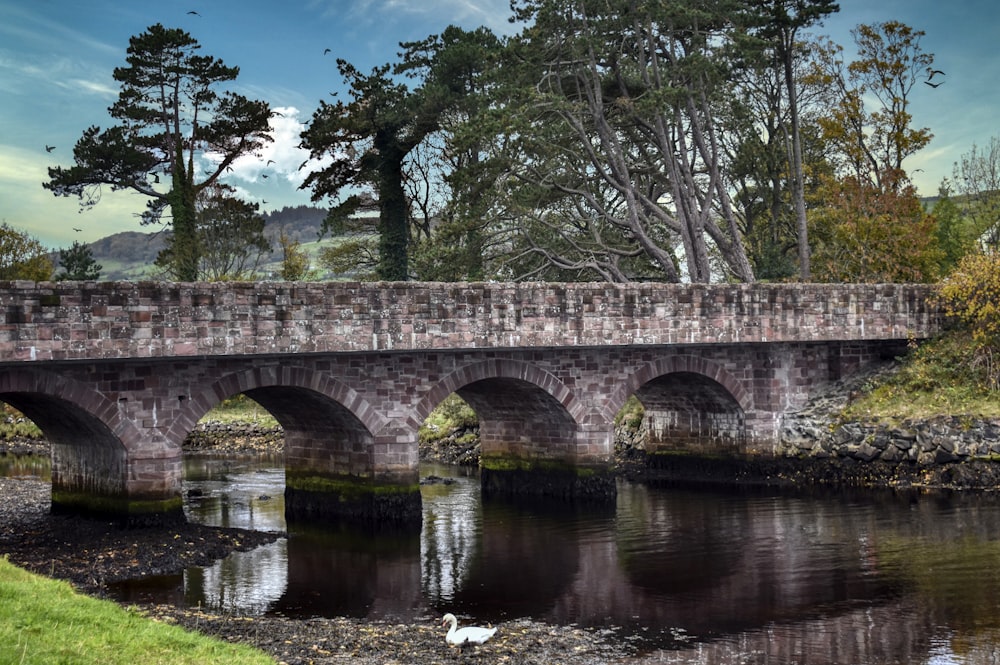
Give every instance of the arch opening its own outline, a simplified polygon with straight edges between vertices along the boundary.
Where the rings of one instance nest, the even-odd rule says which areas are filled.
[[[285,496],[285,522],[352,522],[367,527],[400,526],[406,528],[419,527],[421,515],[418,470],[416,462],[415,437],[410,441],[400,440],[395,429],[353,390],[331,377],[299,367],[258,367],[251,371],[225,376],[193,397],[187,411],[177,422],[194,423],[225,397],[243,394],[269,412],[281,426],[284,438]],[[194,424],[172,429],[171,436],[182,439]]]
[[[104,422],[81,407],[63,398],[36,392],[0,393],[0,400],[16,409],[36,425],[50,445],[53,495],[87,493],[108,496],[123,496],[127,490],[125,483],[127,475],[127,450],[121,441]]]
[[[284,454],[286,469],[310,468],[332,474],[345,474],[367,477],[372,474],[372,459],[373,437],[363,423],[347,408],[335,400],[309,389],[285,386],[269,386],[247,390],[243,393],[266,410],[278,421],[284,432]]]
[[[693,372],[674,372],[656,377],[642,385],[634,394],[644,408],[643,425],[646,431],[645,448],[648,454],[664,453],[681,451],[710,454],[724,454],[741,452],[745,450],[747,438],[745,413],[737,399],[722,385],[709,377]]]
[[[51,465],[51,504],[53,512],[114,519],[126,525],[168,524],[184,520],[180,497],[181,475],[179,460],[161,454],[154,444],[141,451],[135,448],[140,441],[120,413],[129,408],[125,402],[118,405],[117,422],[131,442],[131,447],[101,415],[115,419],[117,414],[97,399],[88,408],[64,396],[40,391],[29,386],[22,390],[10,390],[0,394],[0,401],[16,409],[35,424],[49,445]],[[62,386],[72,395],[75,387],[63,381]]]
[[[582,407],[570,390],[552,375],[523,363],[500,362],[476,364],[459,369],[429,392],[415,410],[416,414],[427,413],[454,392],[474,410],[478,418],[480,446],[480,473],[483,495],[540,496],[568,499],[584,498],[605,501],[615,496],[615,485],[611,470],[611,433],[581,426],[580,418]]]
[[[500,456],[528,459],[546,458],[570,461],[575,457],[574,445],[577,426],[572,417],[557,399],[541,388],[527,381],[504,377],[476,380],[455,391],[478,415],[482,456],[486,458]]]

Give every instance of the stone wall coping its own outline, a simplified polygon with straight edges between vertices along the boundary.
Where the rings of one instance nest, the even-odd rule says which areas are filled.
[[[62,282],[0,281],[0,363],[100,359],[488,348],[538,348],[568,346],[748,344],[927,338],[941,329],[942,314],[931,297],[936,287],[918,284],[730,284],[595,283],[257,282]]]

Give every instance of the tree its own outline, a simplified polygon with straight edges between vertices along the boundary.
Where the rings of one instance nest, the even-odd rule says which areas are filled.
[[[823,205],[814,210],[810,234],[814,241],[814,273],[818,280],[838,282],[932,282],[938,277],[941,254],[937,241],[935,218],[926,213],[916,191],[901,172],[897,172],[900,182],[893,181],[890,173],[884,174],[879,184],[852,176],[826,179],[820,193]]]
[[[0,280],[21,280],[44,281],[48,280],[52,277],[53,267],[49,253],[37,239],[24,232],[15,229],[4,222],[0,224]]]
[[[982,148],[974,144],[969,152],[963,155],[954,167],[954,181],[965,218],[971,222],[972,227],[970,231],[977,241],[995,250],[1000,247],[1000,138],[992,137],[989,143]]]
[[[668,281],[754,280],[753,270],[743,247],[739,225],[723,173],[724,158],[716,112],[719,101],[731,92],[728,54],[734,30],[728,1],[640,3],[624,0],[603,3],[524,0],[513,3],[516,19],[529,24],[513,44],[521,50],[526,72],[518,78],[529,83],[508,113],[517,134],[519,155],[510,165],[519,184],[513,196],[527,211],[531,223],[520,239],[523,256],[533,255],[562,270],[584,271],[615,280],[642,279],[652,273]],[[685,268],[678,269],[678,254]]]
[[[815,195],[815,209],[809,234],[818,234],[813,257],[818,264],[822,253],[823,268],[814,270],[820,278],[838,281],[927,281],[935,279],[940,258],[935,220],[925,212],[903,167],[905,160],[927,145],[932,136],[928,128],[911,128],[910,95],[933,62],[933,55],[922,52],[919,42],[924,34],[894,20],[873,26],[861,25],[853,32],[860,58],[845,66],[840,57],[841,47],[830,46],[821,53],[819,77],[829,86],[828,113],[818,119],[825,139],[833,148],[834,173],[824,178]]]
[[[851,32],[858,48],[859,58],[845,66],[840,57],[842,48],[829,44],[823,55],[820,75],[828,85],[831,93],[828,103],[829,113],[819,119],[826,140],[834,146],[840,159],[840,169],[857,177],[869,179],[881,188],[883,176],[888,176],[895,184],[901,184],[897,174],[904,170],[904,160],[930,143],[932,135],[928,128],[911,128],[912,116],[909,111],[910,99],[915,85],[923,79],[934,61],[934,56],[921,50],[920,41],[925,34],[897,21],[889,21],[875,25],[861,25]]]
[[[379,214],[376,232],[378,244],[376,274],[382,280],[405,280],[409,278],[409,250],[414,226],[406,190],[408,160],[414,150],[441,126],[441,119],[467,91],[460,69],[461,59],[446,57],[449,49],[460,48],[466,39],[479,39],[484,30],[472,34],[451,26],[439,37],[433,36],[424,41],[401,45],[404,49],[399,64],[378,66],[365,76],[346,60],[338,59],[338,68],[350,90],[351,101],[332,104],[322,101],[302,135],[302,144],[315,158],[328,157],[333,159],[327,168],[310,173],[303,184],[303,188],[312,188],[312,200],[339,199],[345,190],[361,190],[377,203]],[[340,226],[359,209],[365,200],[360,194],[351,194],[331,209],[325,229]],[[397,78],[406,75],[418,82],[412,88]]]
[[[196,221],[196,240],[200,255],[197,279],[209,281],[221,281],[252,280],[257,277],[257,271],[264,256],[272,251],[271,244],[264,234],[265,220],[258,213],[258,203],[251,204],[235,198],[233,187],[219,183],[215,183],[204,190],[197,204]],[[174,235],[167,237],[167,245],[157,258],[156,263],[173,276],[177,263],[174,259],[176,244]]]
[[[74,167],[50,167],[49,180],[44,186],[58,196],[78,196],[83,210],[99,203],[102,186],[115,190],[133,190],[149,198],[142,220],[146,224],[158,222],[169,207],[173,239],[172,270],[179,280],[196,280],[201,252],[197,239],[196,202],[200,192],[220,179],[238,157],[256,154],[265,143],[272,140],[269,135],[271,112],[267,102],[254,101],[232,92],[217,93],[216,86],[236,80],[239,67],[228,67],[215,57],[198,55],[200,45],[188,33],[157,24],[129,40],[127,67],[115,68],[114,77],[122,86],[116,103],[109,108],[109,115],[121,123],[102,131],[97,125],[89,127],[74,147]]]
[[[959,321],[971,332],[976,348],[975,357],[971,359],[973,366],[983,367],[992,390],[1000,389],[1000,364],[997,357],[1000,352],[1000,253],[988,249],[984,252],[973,252],[963,257],[955,270],[942,284],[941,297],[945,312]]]
[[[932,214],[938,223],[936,231],[937,243],[941,253],[940,274],[947,275],[957,266],[962,257],[975,249],[976,245],[976,236],[974,232],[970,232],[969,223],[959,206],[950,195],[950,189],[946,181],[939,189],[939,197],[932,210]]]
[[[309,257],[307,253],[301,249],[300,243],[287,235],[283,228],[279,234],[279,243],[282,253],[282,265],[280,273],[281,279],[285,281],[300,281],[306,279],[310,273]]]
[[[819,22],[826,16],[839,10],[839,5],[831,0],[759,0],[750,2],[751,17],[756,9],[761,23],[751,27],[751,32],[757,35],[771,60],[770,70],[778,74],[781,85],[771,88],[777,94],[772,97],[778,117],[783,118],[781,110],[783,91],[786,100],[788,123],[780,122],[779,127],[784,134],[784,142],[789,165],[788,173],[795,214],[799,276],[803,282],[811,279],[809,240],[805,200],[805,179],[803,159],[799,88],[796,66],[803,51],[799,36],[802,29]]]
[[[488,193],[494,180],[487,161],[504,139],[489,127],[487,116],[495,99],[490,94],[497,84],[504,45],[492,32],[484,28],[469,32],[450,26],[441,35],[406,45],[412,65],[408,73],[424,77],[434,87],[447,89],[433,94],[450,99],[447,111],[441,115],[438,129],[413,152],[408,189],[414,220],[423,226],[416,238],[412,257],[413,273],[420,280],[480,280],[486,277],[487,228],[491,219]]]
[[[64,271],[57,276],[57,281],[69,280],[82,281],[99,279],[103,266],[97,263],[90,247],[78,241],[74,241],[71,247],[59,250],[59,265]]]

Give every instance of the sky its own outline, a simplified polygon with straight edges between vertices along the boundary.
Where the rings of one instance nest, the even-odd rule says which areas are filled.
[[[57,197],[42,187],[49,166],[72,166],[72,148],[88,126],[108,127],[114,123],[106,110],[116,101],[120,87],[111,76],[115,67],[124,66],[129,39],[157,23],[185,30],[201,45],[201,52],[241,68],[238,78],[225,88],[264,102],[283,114],[272,120],[275,141],[267,146],[260,158],[244,157],[227,179],[245,199],[259,203],[264,211],[311,203],[309,191],[298,189],[307,171],[298,167],[309,156],[298,147],[299,134],[321,101],[346,90],[336,67],[336,58],[346,59],[363,72],[396,60],[400,42],[420,40],[454,24],[470,30],[484,25],[499,34],[511,34],[509,0],[160,0],[154,3],[119,0],[0,0],[0,221],[31,235],[54,250],[78,241],[87,243],[117,232],[157,230],[138,224],[146,199],[138,194],[105,192],[98,205],[81,214],[76,197]],[[954,163],[976,145],[983,146],[999,134],[1000,60],[995,49],[1000,40],[1000,3],[991,0],[840,0],[841,11],[811,31],[829,36],[852,54],[850,30],[859,24],[898,20],[926,33],[920,47],[935,56],[935,68],[945,71],[944,84],[934,89],[921,85],[914,91],[911,108],[915,126],[928,127],[935,136],[928,147],[905,163],[922,196],[935,195],[943,178],[951,176]]]

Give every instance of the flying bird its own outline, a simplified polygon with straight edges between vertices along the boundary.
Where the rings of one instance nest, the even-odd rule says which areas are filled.
[[[267,179],[269,176],[266,174],[262,174],[262,177],[263,179]]]
[[[331,52],[331,50],[330,48],[326,48],[324,51],[324,55],[325,55]]]
[[[272,159],[268,159],[266,163],[266,166],[276,162]]]
[[[300,170],[306,167],[308,160],[306,160],[301,163],[297,170]]]
[[[929,80],[923,82],[932,88],[936,88],[943,84],[943,81],[938,83],[933,83]]]
[[[45,151],[51,153],[55,148],[55,146],[53,146],[45,145]]]
[[[934,76],[938,74],[943,75],[946,73],[940,70],[933,69],[929,67],[927,71],[928,73],[928,80],[932,80]]]
[[[202,16],[196,11],[191,10],[193,11],[188,11],[187,14],[191,15]]]
[[[82,232],[82,228],[72,227],[75,232]]]

